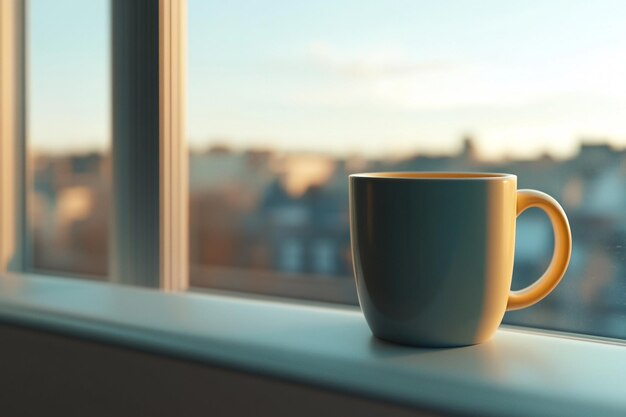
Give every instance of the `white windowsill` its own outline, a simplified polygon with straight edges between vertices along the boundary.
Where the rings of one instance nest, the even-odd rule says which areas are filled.
[[[25,325],[191,359],[399,403],[438,410],[489,416],[626,416],[626,346],[502,328],[492,341],[482,345],[455,349],[429,350],[390,345],[373,338],[360,312],[349,309],[320,307],[225,296],[187,293],[175,294],[99,283],[24,274],[0,275],[0,321]]]

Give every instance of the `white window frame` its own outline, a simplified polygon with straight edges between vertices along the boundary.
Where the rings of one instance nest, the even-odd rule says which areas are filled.
[[[26,188],[25,131],[25,32],[24,28],[25,0],[1,0],[0,5],[0,271],[24,271],[26,262],[26,217],[25,192]]]
[[[186,2],[182,0],[110,0],[112,9],[112,123],[113,127],[112,150],[114,192],[111,249],[111,275],[114,282],[155,287],[170,291],[180,291],[188,288],[187,221],[188,188],[187,179],[187,156],[185,134],[185,18]]]
[[[113,174],[112,229],[110,267],[110,279],[114,282],[160,288],[169,291],[180,291],[188,288],[187,223],[187,158],[185,134],[185,0],[111,0],[112,137]],[[26,103],[26,55],[27,0],[1,0],[0,5],[0,50],[2,66],[0,70],[1,103],[0,112],[0,203],[0,218],[0,271],[31,271],[27,190],[31,183],[27,164]]]

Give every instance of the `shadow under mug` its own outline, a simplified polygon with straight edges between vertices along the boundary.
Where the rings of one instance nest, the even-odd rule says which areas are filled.
[[[473,173],[436,173],[401,172],[397,173],[367,173],[350,175],[350,232],[355,276],[359,301],[369,326],[375,336],[392,342],[420,346],[460,346],[481,343],[491,338],[500,324],[506,311],[528,307],[543,299],[558,285],[568,266],[572,244],[570,228],[566,215],[556,200],[544,193],[533,190],[517,190],[517,176],[509,174]],[[545,211],[551,221],[555,235],[553,256],[547,271],[528,288],[511,292],[515,239],[516,217],[529,207],[536,207]]]

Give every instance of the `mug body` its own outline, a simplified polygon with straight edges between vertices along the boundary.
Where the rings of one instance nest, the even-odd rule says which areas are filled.
[[[350,175],[350,222],[352,254],[359,302],[374,336],[394,342],[419,346],[460,346],[480,343],[492,337],[503,318],[510,289],[514,256],[517,176],[505,174],[464,173],[373,173]]]

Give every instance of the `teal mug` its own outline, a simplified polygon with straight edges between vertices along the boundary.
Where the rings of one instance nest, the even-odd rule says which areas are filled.
[[[469,345],[483,342],[491,338],[502,321],[505,311],[525,308],[541,300],[555,288],[566,271],[571,253],[572,242],[569,224],[563,209],[552,197],[535,190],[517,190],[517,176],[509,174],[469,173],[401,173],[365,173],[350,175],[350,226],[353,263],[359,301],[368,324],[374,335],[388,341],[417,346],[444,347]],[[535,283],[520,291],[511,291],[515,238],[516,217],[529,207],[538,207],[546,212],[554,229],[555,242],[552,260],[547,270]]]

